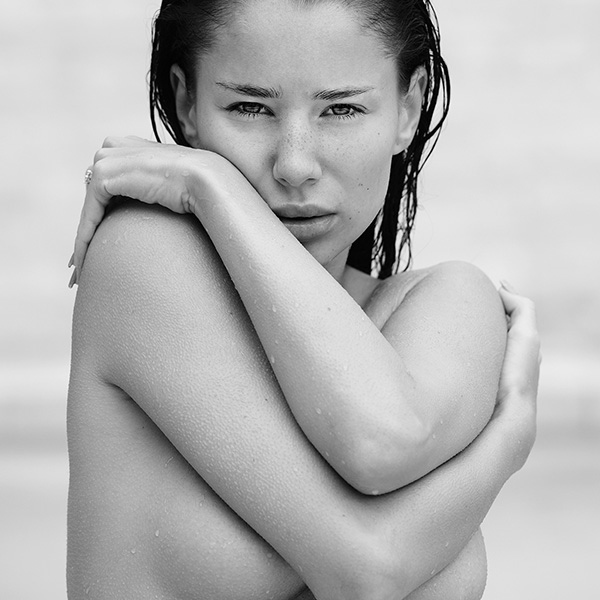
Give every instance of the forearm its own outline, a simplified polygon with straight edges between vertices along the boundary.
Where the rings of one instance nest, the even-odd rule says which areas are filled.
[[[240,517],[264,538],[306,579],[319,599],[344,597],[340,586],[346,583],[374,592],[388,585],[410,592],[455,557],[479,525],[496,494],[513,469],[514,448],[494,421],[469,449],[422,480],[398,492],[378,498],[365,498],[347,486],[322,462],[293,419],[244,312],[237,301],[230,282],[212,255],[212,250],[184,221],[142,214],[133,227],[136,210],[114,216],[102,235],[107,244],[96,244],[81,290],[74,327],[82,333],[92,327],[95,335],[82,338],[87,352],[74,354],[84,360],[101,356],[102,377],[124,389],[146,412],[197,471]],[[127,231],[127,254],[121,244],[115,243]]]
[[[444,569],[409,595],[405,600],[479,600],[484,593],[487,577],[487,563],[485,547],[481,531],[477,531],[460,553],[457,558]]]
[[[283,226],[262,199],[246,192],[235,197],[215,193],[216,199],[212,205],[210,199],[196,204],[196,213],[209,234],[243,301],[294,416],[309,439],[337,472],[355,485],[352,473],[353,457],[369,456],[369,442],[382,460],[387,440],[393,472],[387,473],[382,485],[360,490],[368,493],[393,490],[423,474],[419,469],[425,458],[426,427],[418,412],[415,385],[400,357],[381,333],[344,289]]]
[[[372,322],[338,283],[350,240],[343,237],[347,223],[342,223],[332,238],[344,243],[304,249],[286,229],[246,179],[231,163],[214,153],[127,139],[106,141],[103,150],[96,154],[93,180],[88,187],[74,255],[76,269],[80,269],[87,246],[110,198],[119,195],[159,204],[178,212],[194,212],[207,230],[240,295],[297,422],[324,458],[354,487],[367,494],[388,492],[419,478],[464,448],[484,426],[492,411],[506,330],[498,296],[491,285],[481,285],[481,276],[464,269],[436,269],[436,277],[425,276],[418,293],[385,286],[385,310]],[[409,294],[412,300],[405,302],[403,294]],[[367,313],[373,317],[371,301]],[[318,263],[326,264],[331,274]]]

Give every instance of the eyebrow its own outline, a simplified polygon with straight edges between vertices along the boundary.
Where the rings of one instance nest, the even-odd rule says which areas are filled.
[[[314,99],[325,100],[327,101],[344,99],[360,95],[373,90],[373,87],[366,87],[362,88],[347,88],[327,90],[321,91],[314,95]]]
[[[237,84],[226,82],[216,82],[216,85],[239,94],[252,97],[272,99],[280,99],[283,95],[280,90],[273,88],[266,88],[249,84]],[[313,99],[329,101],[342,99],[357,96],[373,90],[373,87],[365,87],[359,88],[350,87],[346,88],[334,89],[320,91],[313,95]]]
[[[216,82],[216,85],[237,93],[241,95],[262,98],[270,98],[277,99],[282,97],[282,92],[274,88],[265,88],[248,84],[237,84],[225,82]]]

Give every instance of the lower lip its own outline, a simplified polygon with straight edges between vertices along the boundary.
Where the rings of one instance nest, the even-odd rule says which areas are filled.
[[[293,235],[300,241],[309,240],[323,235],[330,231],[334,223],[334,215],[330,214],[321,216],[301,219],[302,218],[286,218],[280,217],[280,220]]]

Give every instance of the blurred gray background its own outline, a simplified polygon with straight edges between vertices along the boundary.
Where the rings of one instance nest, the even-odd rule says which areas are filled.
[[[415,246],[415,267],[451,259],[465,259],[483,268],[496,283],[503,277],[537,301],[544,356],[539,402],[539,437],[527,466],[507,484],[484,524],[490,564],[486,600],[576,598],[580,600],[600,598],[597,570],[600,560],[600,245],[600,152],[597,141],[600,134],[600,4],[595,0],[548,0],[544,2],[465,0],[437,0],[445,53],[453,79],[453,106],[447,127],[424,175]],[[1,600],[63,599],[68,468],[64,424],[70,348],[70,321],[75,292],[67,289],[67,265],[84,192],[83,173],[107,134],[151,137],[146,105],[146,84],[151,20],[159,0],[21,0],[17,3],[0,0],[0,480],[0,596]]]

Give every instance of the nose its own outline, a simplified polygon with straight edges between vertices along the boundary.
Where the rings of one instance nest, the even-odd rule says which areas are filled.
[[[317,146],[314,133],[310,129],[308,124],[293,123],[280,132],[281,136],[278,142],[274,158],[273,173],[275,180],[287,187],[297,188],[308,183],[313,183],[320,179],[322,172],[318,157]]]

